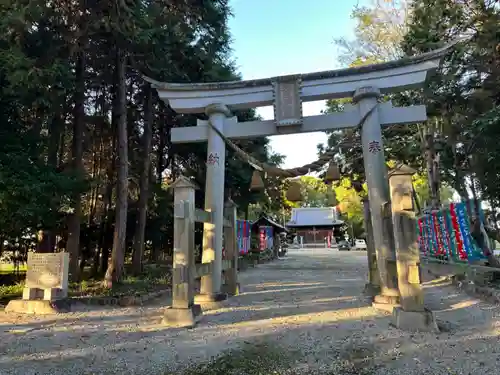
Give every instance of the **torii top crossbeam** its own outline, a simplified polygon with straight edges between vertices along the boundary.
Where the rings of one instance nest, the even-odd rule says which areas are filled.
[[[214,103],[223,104],[232,109],[245,109],[273,105],[275,98],[275,84],[281,82],[297,82],[300,87],[300,100],[304,102],[349,97],[361,86],[373,86],[378,88],[382,94],[407,90],[421,87],[425,80],[428,72],[437,68],[442,58],[456,42],[452,42],[444,47],[418,56],[408,57],[389,62],[344,69],[250,80],[209,83],[169,83],[159,82],[148,77],[144,77],[158,92],[160,98],[168,102],[173,109],[180,113],[203,113],[206,107]]]

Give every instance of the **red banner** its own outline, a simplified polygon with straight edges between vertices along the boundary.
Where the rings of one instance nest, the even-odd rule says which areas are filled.
[[[452,203],[450,205],[450,210],[451,220],[455,235],[456,243],[458,254],[460,259],[464,260],[467,259],[467,254],[464,248],[464,244],[462,239],[457,216],[456,214],[455,205],[456,204]]]
[[[440,233],[438,219],[436,213],[432,213],[432,222],[434,229],[434,235],[436,240],[437,248],[436,254],[439,255],[445,255],[445,251]]]
[[[417,220],[419,233],[418,238],[418,242],[420,246],[420,247],[423,251],[424,255],[427,255],[428,251],[427,250],[427,245],[425,241],[423,230],[423,219],[421,218]]]

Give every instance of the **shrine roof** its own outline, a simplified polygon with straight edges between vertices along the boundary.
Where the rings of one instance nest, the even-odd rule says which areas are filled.
[[[259,226],[270,226],[276,229],[277,232],[287,232],[287,229],[283,226],[277,223],[268,217],[266,216],[261,216],[261,217],[253,222],[252,223],[252,229]]]
[[[313,208],[296,208],[292,209],[292,215],[291,220],[287,223],[287,227],[302,227],[325,226],[333,226],[340,225],[344,223],[344,221],[338,219],[337,211],[335,207],[317,207]]]
[[[161,82],[145,76],[142,77],[155,88],[163,90],[182,91],[232,89],[267,86],[271,85],[275,82],[299,79],[302,81],[309,81],[341,77],[354,76],[361,74],[390,70],[433,60],[440,59],[446,55],[454,45],[463,40],[463,38],[452,41],[441,48],[418,55],[412,56],[407,56],[400,59],[387,62],[340,69],[300,74],[287,75],[260,79],[217,82],[193,83],[177,83]]]

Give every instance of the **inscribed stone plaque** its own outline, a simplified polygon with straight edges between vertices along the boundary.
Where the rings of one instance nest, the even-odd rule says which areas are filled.
[[[278,80],[274,82],[274,107],[276,126],[285,126],[302,125],[302,106],[300,93],[301,89],[301,83],[299,79],[294,78],[286,81],[282,81]]]
[[[404,210],[413,211],[412,179],[412,175],[396,175],[389,178],[390,189],[392,204],[393,208],[397,211],[406,211]]]
[[[26,287],[44,289],[57,288],[66,290],[68,285],[68,277],[69,253],[29,253],[28,258],[26,280]]]

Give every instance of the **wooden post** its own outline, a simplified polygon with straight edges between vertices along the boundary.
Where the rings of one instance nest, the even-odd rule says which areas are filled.
[[[389,178],[392,206],[392,211],[398,281],[401,307],[395,307],[393,313],[396,327],[403,329],[415,331],[439,331],[432,312],[425,309],[424,304],[424,296],[420,278],[420,256],[418,248],[412,190],[412,176],[416,171],[403,165],[390,172]]]
[[[279,257],[280,241],[280,234],[275,231],[273,231],[273,259],[277,259]]]
[[[237,275],[239,253],[237,243],[236,207],[234,203],[230,200],[225,203],[224,212],[224,216],[230,225],[224,227],[224,246],[226,259],[231,261],[231,268],[225,271],[225,281],[224,290],[229,296],[233,296],[239,294],[238,273]]]
[[[174,191],[174,240],[172,278],[172,307],[165,310],[163,322],[169,325],[191,327],[195,325],[201,313],[201,309],[199,305],[194,305],[194,279],[195,275],[194,250],[195,245],[194,240],[195,219],[194,215],[195,205],[195,193],[196,185],[185,177],[181,176],[170,186]]]

